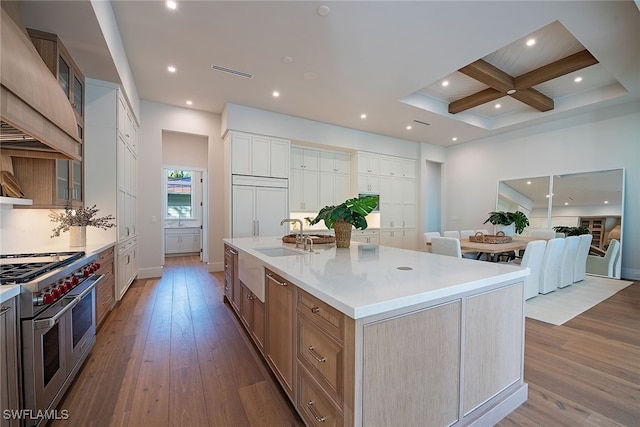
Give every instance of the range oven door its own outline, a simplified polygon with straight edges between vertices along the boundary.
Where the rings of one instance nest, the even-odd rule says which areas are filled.
[[[85,358],[87,353],[93,346],[95,342],[96,322],[96,296],[95,288],[100,281],[104,279],[104,275],[92,276],[83,281],[80,285],[67,294],[64,298],[74,299],[75,303],[69,314],[69,338],[66,349],[67,365],[68,371],[71,372],[79,366]]]
[[[48,409],[66,380],[67,374],[66,344],[68,333],[67,314],[73,307],[74,303],[69,303],[65,301],[59,301],[34,318],[22,321],[23,345],[23,369],[25,408],[36,411]]]

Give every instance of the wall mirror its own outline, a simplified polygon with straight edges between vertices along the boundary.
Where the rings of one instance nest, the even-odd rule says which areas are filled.
[[[594,237],[590,253],[604,255],[612,238],[622,242],[624,194],[624,169],[613,170],[597,171],[505,180],[499,182],[498,189],[497,206],[498,210],[514,211],[521,210],[530,218],[530,229],[547,229],[557,226],[587,226]],[[617,261],[612,277],[620,278],[621,262]],[[622,244],[618,259],[621,259]]]

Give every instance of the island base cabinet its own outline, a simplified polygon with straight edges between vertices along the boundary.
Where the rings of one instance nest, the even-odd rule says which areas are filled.
[[[288,396],[293,401],[295,386],[294,382],[295,368],[294,360],[295,350],[294,346],[295,334],[295,286],[269,270],[265,268],[266,314],[266,329],[267,333],[266,342],[266,357],[274,372]]]
[[[363,379],[362,426],[446,426],[457,422],[459,405],[460,339],[460,324],[461,302],[456,301],[392,319],[366,325],[363,329]]]
[[[256,295],[251,292],[252,291],[241,282],[241,296],[240,317],[242,321],[254,342],[260,351],[264,353],[265,327],[265,304],[258,299]]]
[[[298,394],[297,407],[298,411],[308,426],[336,427],[340,427],[344,425],[344,421],[342,413],[331,401],[322,390],[314,381],[312,376],[308,374],[302,366],[299,366],[298,385]]]

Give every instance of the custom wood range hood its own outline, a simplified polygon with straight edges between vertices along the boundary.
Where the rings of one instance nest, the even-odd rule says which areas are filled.
[[[1,86],[0,99],[0,149],[13,156],[31,157],[32,154],[39,158],[48,154],[52,157],[80,160],[79,149],[81,142],[77,135],[77,124],[72,107],[56,79],[42,60],[30,39],[23,25],[19,9],[19,2],[2,1],[0,35],[2,53],[0,75]]]

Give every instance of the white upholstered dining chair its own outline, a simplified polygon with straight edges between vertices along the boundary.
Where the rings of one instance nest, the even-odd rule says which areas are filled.
[[[586,261],[586,273],[612,277],[616,276],[614,268],[619,252],[619,248],[620,244],[618,240],[612,239],[610,242],[604,257],[588,255]]]
[[[440,237],[434,236],[431,242],[432,253],[437,254],[452,256],[460,258],[462,257],[461,248],[459,239],[451,237]]]
[[[561,288],[571,285],[573,282],[575,264],[580,240],[579,236],[570,236],[565,238],[565,242],[561,260],[560,263],[560,275],[558,287]]]
[[[451,230],[447,231],[444,231],[443,233],[443,237],[447,237],[460,239],[460,232],[457,230]]]
[[[554,291],[558,288],[560,273],[560,263],[564,246],[564,238],[554,238],[547,241],[542,263],[541,268],[539,286],[539,293],[544,294]]]
[[[518,260],[522,267],[528,267],[530,270],[530,275],[524,279],[524,289],[525,299],[529,299],[537,296],[539,292],[540,276],[541,268],[546,246],[546,241],[542,240],[537,240],[535,241],[530,241],[525,248],[524,254],[521,260]]]
[[[427,232],[423,233],[423,247],[426,247],[426,252],[431,252],[431,242],[433,237],[441,237],[440,232]]]
[[[580,281],[584,280],[586,272],[586,260],[588,255],[592,240],[593,236],[590,234],[586,234],[580,235],[580,239],[575,261],[574,270],[574,283]]]
[[[460,238],[463,239],[468,239],[470,235],[471,236],[475,234],[475,230],[460,230]]]

